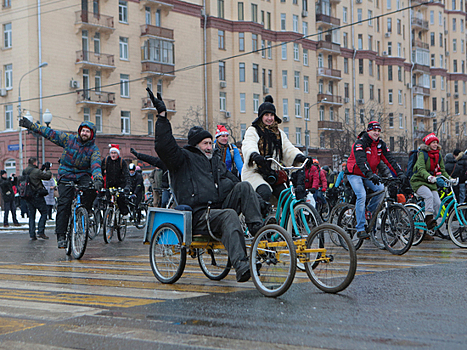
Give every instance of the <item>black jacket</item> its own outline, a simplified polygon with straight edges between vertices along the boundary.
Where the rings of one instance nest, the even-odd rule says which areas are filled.
[[[5,202],[9,202],[13,200],[14,200],[15,195],[13,189],[13,183],[10,179],[6,178],[0,177],[0,185],[2,197],[4,201]]]
[[[28,174],[29,174],[29,176],[30,182],[34,191],[38,190],[39,188],[43,188],[42,180],[49,180],[52,176],[52,172],[49,170],[45,171],[41,171],[41,170],[37,168],[37,166],[28,165],[28,167],[27,168],[23,170],[23,175]]]
[[[168,174],[168,169],[160,158],[145,154],[136,152],[135,157],[145,162],[162,170],[163,171],[162,180],[162,189],[168,189],[169,187]]]
[[[138,196],[138,195],[142,194],[144,188],[142,175],[137,172],[135,172],[135,173],[132,177],[130,174],[130,191]]]
[[[447,173],[452,177],[450,178],[459,178],[462,176],[463,172],[463,166],[456,161],[456,159],[452,153],[448,153],[445,157],[445,169]]]
[[[115,160],[112,160],[109,155],[102,163],[102,173],[105,177],[106,184],[106,188],[112,188],[110,187],[119,188],[130,188],[130,183],[128,166],[125,160],[120,157]]]
[[[458,165],[462,170],[462,174],[460,175],[459,182],[465,182],[467,179],[467,154],[463,154],[463,152],[461,152],[456,158]],[[462,153],[462,157],[461,155]]]
[[[198,148],[188,145],[183,148],[180,148],[173,137],[170,123],[166,118],[158,117],[155,129],[155,149],[158,154],[168,169],[172,187],[176,199],[179,204],[188,205],[193,208],[193,225],[195,225],[198,219],[202,214],[207,206],[208,202],[212,202],[211,208],[221,208],[223,202],[234,186],[239,180],[231,172],[227,170],[226,166],[216,154],[209,160]]]

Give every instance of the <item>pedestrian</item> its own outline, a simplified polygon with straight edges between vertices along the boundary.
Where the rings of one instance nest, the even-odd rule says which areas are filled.
[[[1,174],[0,183],[2,197],[3,201],[4,213],[3,223],[4,227],[9,227],[8,220],[9,214],[11,211],[13,224],[16,226],[21,226],[17,220],[16,213],[15,195],[13,187],[13,183],[12,179],[7,178],[7,173],[5,170],[1,170]]]
[[[47,216],[47,206],[44,198],[44,194],[40,192],[44,187],[41,180],[49,180],[52,176],[50,169],[51,163],[47,162],[42,166],[42,170],[38,169],[37,164],[37,158],[33,157],[28,160],[28,167],[23,170],[23,175],[29,175],[29,179],[33,192],[32,197],[26,199],[28,207],[29,219],[29,234],[31,240],[37,240],[37,238],[48,239],[49,237],[45,235],[45,227]],[[41,216],[38,223],[37,230],[37,236],[36,235],[36,210],[39,210]]]
[[[55,195],[54,195],[56,187],[56,181],[54,177],[52,175],[51,179],[47,180],[42,180],[44,187],[48,190],[48,194],[44,198],[46,202],[47,208],[47,216],[48,220],[52,220],[52,214],[53,208],[55,204]]]
[[[228,142],[229,133],[224,125],[217,125],[215,137],[214,147],[220,151],[219,154],[222,160],[226,165],[228,170],[232,172],[236,176],[240,179],[243,166],[243,162],[242,158],[238,149],[235,145]]]
[[[64,149],[59,162],[58,177],[58,187],[59,197],[57,206],[56,225],[55,232],[57,236],[57,245],[59,249],[65,249],[67,245],[66,234],[68,226],[72,203],[75,196],[75,187],[70,185],[75,183],[81,186],[89,186],[92,176],[94,183],[94,188],[98,191],[103,187],[103,180],[101,170],[101,159],[99,149],[95,144],[96,128],[92,122],[85,121],[80,124],[77,135],[49,128],[38,123],[33,123],[24,117],[20,121],[20,126],[27,128],[46,138]],[[89,211],[92,207],[93,200],[96,196],[96,190],[85,190],[81,200]]]
[[[158,111],[155,133],[155,149],[168,169],[175,196],[179,205],[189,206],[193,209],[192,222],[193,231],[207,231],[209,225],[213,232],[221,235],[221,240],[228,253],[231,264],[236,269],[236,282],[247,282],[251,277],[246,248],[244,232],[238,214],[243,213],[247,225],[252,236],[263,226],[258,197],[249,183],[241,181],[228,170],[218,155],[213,155],[212,144],[212,135],[201,127],[197,126],[192,127],[188,133],[188,145],[182,148],[178,146],[173,134],[170,122],[166,116],[166,108],[159,93],[157,100],[148,88],[153,105]],[[210,206],[209,218],[205,218],[208,206]]]

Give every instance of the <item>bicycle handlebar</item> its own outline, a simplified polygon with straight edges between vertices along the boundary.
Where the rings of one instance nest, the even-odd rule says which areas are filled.
[[[304,161],[300,167],[293,167],[295,166],[286,167],[282,165],[273,158],[268,158],[265,160],[272,161],[278,165],[281,169],[286,170],[299,170],[303,169],[306,164],[307,163],[309,159],[308,158]]]

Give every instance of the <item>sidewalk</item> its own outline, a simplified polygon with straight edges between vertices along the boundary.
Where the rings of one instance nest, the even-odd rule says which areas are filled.
[[[21,226],[14,226],[12,218],[10,213],[8,220],[9,227],[4,227],[3,224],[4,212],[2,207],[0,214],[0,232],[11,231],[28,231],[29,227],[29,219],[26,215],[23,219],[20,213],[21,213],[19,208],[17,209],[16,214],[17,219]],[[52,212],[52,220],[47,220],[46,225],[46,229],[55,227],[55,218],[56,212]],[[41,215],[40,215],[39,211],[36,211],[36,223],[38,223]]]

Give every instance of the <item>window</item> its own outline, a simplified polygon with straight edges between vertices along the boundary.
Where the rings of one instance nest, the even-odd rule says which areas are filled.
[[[374,86],[375,85],[371,84],[369,86],[369,98],[370,100],[374,100]]]
[[[259,81],[259,69],[258,64],[253,64],[253,81],[254,83],[258,83]]]
[[[329,119],[330,121],[334,121],[334,108],[332,105],[329,109]]]
[[[218,18],[224,18],[224,0],[217,0],[218,8]]]
[[[298,17],[297,15],[293,15],[293,30],[294,32],[298,32]]]
[[[303,34],[304,36],[308,36],[308,23],[304,21],[303,23],[302,21],[302,28]]]
[[[343,46],[346,48],[348,48],[348,34],[347,32],[343,32]]]
[[[395,127],[394,126],[394,118],[393,113],[389,113],[388,120],[390,129],[391,128]]]
[[[432,32],[430,34],[430,46],[435,46],[435,34],[436,33]]]
[[[391,81],[393,80],[393,72],[392,67],[393,69],[392,65],[389,65],[388,68],[388,80]]]
[[[323,92],[323,81],[321,78],[318,83],[318,93],[322,94]]]
[[[309,93],[309,78],[308,76],[304,76],[303,80],[304,82],[304,91],[305,93]]]
[[[128,38],[124,37],[120,37],[119,40],[119,45],[120,59],[124,60],[128,60]]]
[[[391,0],[386,0],[387,4],[387,9],[391,9]]]
[[[154,134],[154,115],[151,113],[150,112],[147,116],[148,126],[148,134],[149,136],[153,136]]]
[[[456,27],[457,21],[456,23],[456,18],[453,18],[452,23],[452,31],[456,32],[454,31],[456,31]]]
[[[342,16],[343,23],[348,23],[348,11],[347,7],[343,7],[343,11]]]
[[[398,18],[396,22],[396,26],[397,34],[401,35],[399,34],[401,34],[401,20],[399,19]]]
[[[273,83],[272,83],[273,81],[272,70],[268,70],[268,84],[269,88],[272,88],[273,87]]]
[[[398,90],[398,101],[399,105],[402,105],[402,90]]]
[[[300,89],[300,72],[296,71],[294,73],[294,88],[296,89]]]
[[[4,35],[4,49],[11,48],[12,46],[12,32],[11,23],[8,23],[3,25]]]
[[[308,121],[310,118],[310,112],[309,114],[310,110],[309,103],[304,103],[304,119]]]
[[[286,98],[284,99],[283,100],[283,115],[284,117],[288,117],[288,99]]]
[[[272,59],[272,42],[270,41],[268,41],[268,59]]]
[[[400,57],[402,56],[402,50],[401,43],[397,43],[397,56]]]
[[[238,2],[238,21],[243,21],[244,19],[244,3],[242,2]]]
[[[240,93],[240,111],[241,113],[245,113],[246,111],[246,94],[244,93]]]
[[[359,115],[360,117],[360,122],[361,124],[365,124],[364,114],[365,110],[364,109],[360,109]]]
[[[124,1],[120,0],[119,3],[119,22],[124,23],[128,23],[128,8],[127,1]]]
[[[308,49],[303,49],[303,64],[304,66],[308,66],[309,65],[308,60]]]
[[[296,143],[297,145],[301,145],[301,129],[300,127],[296,127]]]
[[[293,46],[293,56],[295,61],[299,61],[299,45],[298,43],[294,43]]]
[[[241,138],[243,141],[246,131],[246,125],[245,123],[241,123],[240,125],[241,129]]]
[[[456,73],[457,73],[458,70],[457,59],[454,59],[453,62],[453,72]]]
[[[287,46],[284,42],[281,46],[281,51],[282,59],[285,60],[287,59]]]
[[[218,48],[221,49],[225,49],[225,31],[222,30],[218,30]]]
[[[443,47],[443,35],[441,32],[439,35],[439,41],[440,47]]]
[[[100,54],[100,33],[98,32],[96,32],[94,36],[94,53],[99,54]]]
[[[130,134],[130,112],[128,111],[121,111],[121,133],[124,134]]]
[[[295,99],[295,115],[297,118],[301,118],[301,100],[299,99]]]
[[[350,109],[346,108],[344,114],[344,118],[345,124],[350,124]]]
[[[374,75],[373,71],[373,67],[374,63],[373,60],[369,60],[369,75],[372,76]]]
[[[324,120],[324,106],[320,106],[319,111],[319,120],[322,121]]]
[[[349,98],[349,83],[344,83],[344,96],[345,98]]]
[[[359,61],[359,74],[364,74],[364,70],[363,65],[364,60],[362,59],[357,60]]]
[[[226,80],[225,73],[225,62],[221,61],[219,63],[219,79],[220,81],[224,81]]]
[[[252,51],[255,52],[258,50],[258,38],[257,34],[252,34]]]
[[[98,93],[101,91],[101,71],[96,71],[95,74],[95,92]]]
[[[430,24],[432,25],[436,24],[434,22],[434,11],[430,11]]]
[[[90,108],[83,108],[83,121],[90,121]]]
[[[391,104],[393,103],[393,91],[394,90],[390,89],[388,91],[388,103]]]
[[[224,92],[220,92],[219,95],[219,110],[222,111],[226,111],[226,93]]]
[[[373,18],[373,12],[370,10],[368,10],[368,24],[369,26],[373,26],[373,21],[372,16]]]
[[[402,67],[400,66],[398,66],[398,81],[402,82]]]
[[[162,26],[161,25],[161,11],[159,8],[155,13],[155,25],[158,27]]]
[[[150,25],[151,25],[151,8],[146,6],[145,9],[145,24]]]
[[[239,63],[239,81],[241,82],[245,82],[245,63],[241,63],[243,62]]]
[[[258,6],[255,4],[251,4],[251,18],[252,22],[257,23],[258,21]]]
[[[377,65],[377,79],[380,80],[380,65]]]
[[[239,32],[239,51],[244,51],[245,49],[244,33],[243,32]]]
[[[143,47],[144,51],[144,59],[161,63],[174,64],[174,51],[173,42],[166,41],[159,39],[148,39],[145,43]]]
[[[368,37],[368,50],[372,51],[372,45],[373,37],[374,36],[370,35]]]
[[[287,88],[287,70],[283,70],[282,73],[282,86],[283,88]]]
[[[258,112],[259,104],[259,94],[253,94],[253,103],[254,113],[257,113]]]
[[[102,109],[98,108],[95,112],[95,121],[96,131],[98,132],[102,132]],[[151,129],[154,130],[154,128]]]
[[[281,21],[280,19],[281,27],[281,31],[285,31],[286,29],[286,14],[282,13],[281,13],[280,17]]]
[[[388,56],[392,56],[392,42],[388,42]]]
[[[434,67],[435,65],[435,54],[431,54],[431,58],[430,63],[431,67]]]
[[[348,58],[345,57],[344,60],[344,73],[347,74],[349,73],[349,69]]]
[[[11,6],[11,0],[3,0],[3,8],[10,8]]]
[[[8,89],[12,89],[13,85],[12,70],[12,64],[8,64],[4,66],[5,82],[5,88]]]
[[[432,76],[432,89],[436,89],[436,76]]]
[[[358,34],[358,50],[362,50],[363,48],[363,36],[362,34]]]
[[[5,129],[13,129],[13,105],[11,104],[5,106]]]
[[[392,31],[392,20],[391,18],[387,18],[387,32],[391,33]]]
[[[364,99],[364,86],[363,84],[359,84],[359,99],[363,99],[362,100]]]
[[[457,52],[457,39],[453,39],[452,48],[453,48],[453,52]]]
[[[432,110],[435,111],[437,110],[437,99],[438,98],[434,97],[432,99]]]
[[[261,40],[261,54],[262,58],[266,58],[266,47],[265,40]]]
[[[129,75],[125,74],[120,74],[120,93],[121,97],[125,97],[126,98],[130,97],[129,92]]]
[[[362,21],[362,9],[357,9],[357,21],[360,22]],[[360,26],[363,23],[359,23]]]

